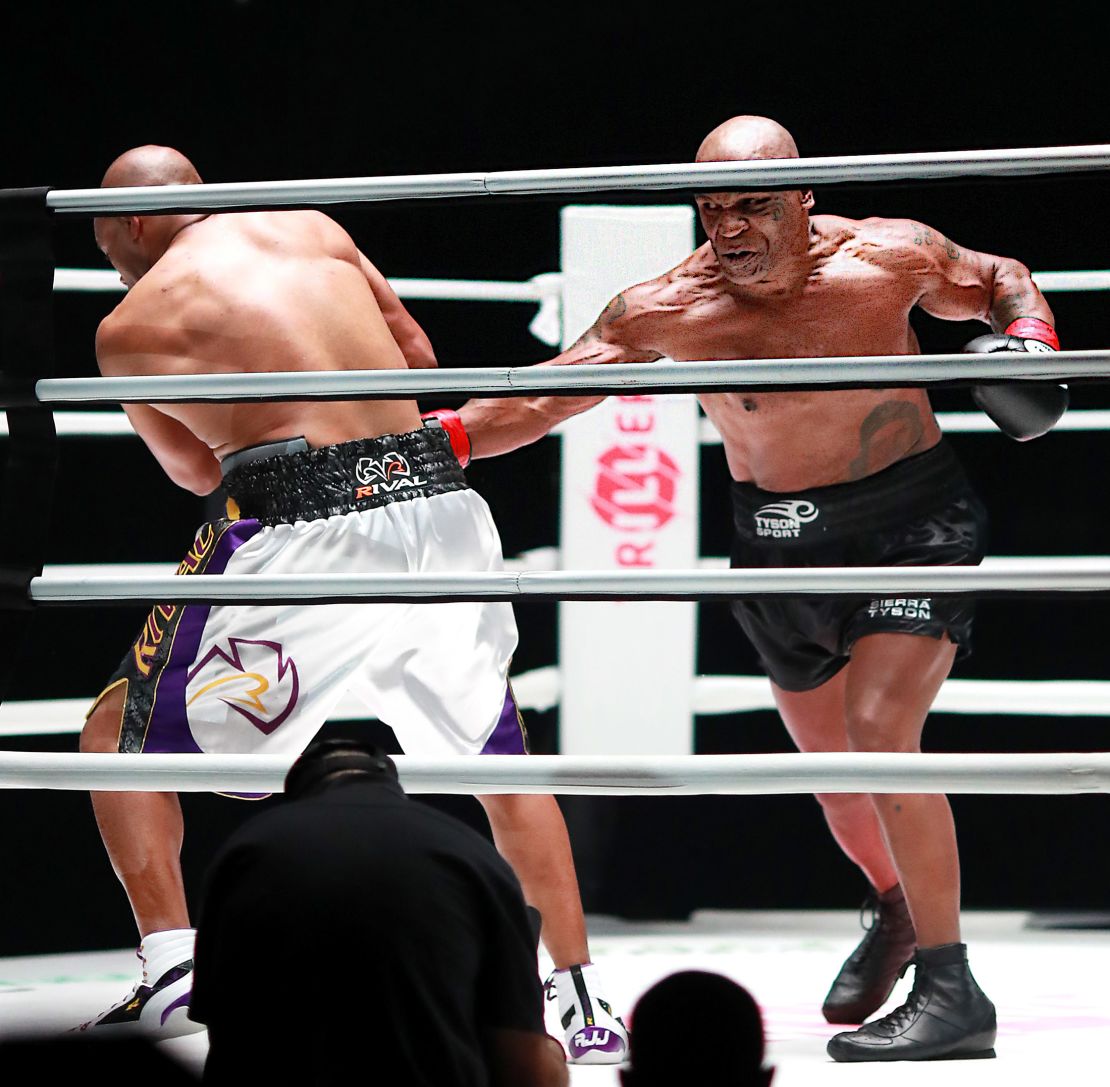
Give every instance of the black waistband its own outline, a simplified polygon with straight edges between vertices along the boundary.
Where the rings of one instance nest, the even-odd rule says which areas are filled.
[[[732,482],[731,491],[736,531],[743,537],[778,543],[806,542],[851,534],[862,529],[876,529],[905,522],[929,513],[970,492],[970,486],[960,464],[947,442],[943,440],[927,451],[898,462],[881,471],[857,481],[790,492],[768,492],[750,483]]]
[[[307,521],[463,489],[468,486],[445,432],[437,428],[427,428],[402,434],[355,440],[327,447],[302,449],[238,463],[226,475],[223,483],[241,518],[255,518],[266,525]]]

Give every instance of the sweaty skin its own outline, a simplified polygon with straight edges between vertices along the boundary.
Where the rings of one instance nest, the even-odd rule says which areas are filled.
[[[99,328],[96,344],[98,361],[105,376],[360,369],[401,369],[410,365],[384,316],[378,296],[390,307],[389,288],[339,225],[318,212],[233,213],[201,218],[182,227],[153,266],[131,286],[123,301]],[[419,428],[419,413],[413,401],[349,401],[230,404],[125,405],[130,419],[175,483],[206,494],[219,484],[218,460],[245,446],[302,434],[313,447]]]
[[[1018,317],[1054,318],[1026,268],[1017,261],[962,249],[921,222],[875,218],[859,221],[811,213],[813,194],[795,190],[780,192],[710,192],[696,195],[699,215],[708,240],[673,270],[618,294],[577,342],[546,365],[649,363],[665,356],[678,361],[818,357],[835,373],[838,356],[919,353],[909,316],[916,307],[946,320],[981,320],[1000,332]],[[721,435],[731,477],[771,492],[789,492],[862,479],[937,444],[940,433],[925,390],[897,389],[702,395],[699,401]],[[778,708],[797,747],[803,751],[919,751],[924,721],[956,654],[952,641],[902,633],[873,633],[855,641],[847,666],[815,689],[791,693],[771,683]],[[818,796],[835,839],[879,893],[902,884],[919,947],[932,947],[960,941],[958,854],[951,811],[943,795],[823,794]],[[476,457],[494,456],[534,441],[561,421],[600,402],[601,397],[535,397],[470,401],[459,411]],[[698,161],[794,158],[799,154],[790,134],[771,119],[745,116],[731,118],[708,135],[698,152]]]
[[[338,224],[319,212],[281,212],[103,217],[93,223],[97,242],[129,291],[98,329],[97,359],[105,376],[435,367],[431,343],[381,275]],[[286,402],[124,405],[133,425],[174,483],[198,494],[209,494],[221,484],[219,460],[236,449],[302,435],[313,448],[422,427],[415,401]],[[516,872],[528,900],[543,916],[542,940],[556,967],[589,962],[586,933],[567,830],[554,796],[500,795],[481,797],[497,847]],[[183,824],[179,800],[173,793],[93,793],[95,813],[114,868],[125,887],[141,935],[190,926],[179,861]],[[190,161],[172,148],[149,145],[126,152],[107,169],[103,186],[198,184],[202,180]],[[98,701],[82,732],[82,751],[117,751],[124,688],[118,686]]]
[[[984,320],[1000,331],[1019,315],[1054,320],[1027,269],[1017,261],[962,249],[919,222],[875,218],[857,221],[829,215],[810,216],[811,194],[793,191],[777,193],[707,193],[696,198],[708,241],[670,272],[618,294],[577,342],[546,365],[650,362],[660,358],[691,360],[821,357],[834,369],[837,356],[919,353],[919,345],[908,318],[915,307],[945,320]],[[720,433],[732,478],[772,491],[790,491],[860,479],[933,446],[941,436],[924,389],[702,394],[698,400]],[[496,455],[535,440],[563,419],[588,409],[603,398],[540,397],[471,401],[460,410],[476,457]]]

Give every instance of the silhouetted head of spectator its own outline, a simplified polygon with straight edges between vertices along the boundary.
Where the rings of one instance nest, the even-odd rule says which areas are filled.
[[[672,1087],[686,1083],[709,1087],[766,1087],[772,1080],[774,1068],[763,1068],[764,1038],[760,1008],[746,989],[720,974],[698,971],[684,971],[665,977],[640,996],[631,1014],[630,1067],[619,1074],[624,1087]]]
[[[398,783],[398,772],[393,760],[374,744],[351,739],[329,738],[312,743],[291,766],[284,783],[285,796],[289,799],[297,799],[317,793],[335,784],[356,781]]]

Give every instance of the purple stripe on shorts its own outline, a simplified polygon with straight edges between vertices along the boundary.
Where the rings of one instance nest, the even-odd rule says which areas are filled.
[[[200,749],[188,727],[185,692],[189,671],[196,658],[211,605],[186,605],[176,631],[170,655],[160,676],[143,752],[155,753],[200,753]],[[233,554],[263,528],[257,520],[247,519],[234,522],[219,538],[201,576],[223,574]]]
[[[527,754],[526,734],[518,712],[511,688],[507,686],[504,703],[497,723],[480,754]]]

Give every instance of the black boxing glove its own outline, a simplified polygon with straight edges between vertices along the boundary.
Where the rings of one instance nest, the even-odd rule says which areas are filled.
[[[972,397],[977,406],[986,413],[1002,432],[1019,441],[1027,441],[1047,433],[1062,417],[1069,403],[1069,394],[1066,386],[1050,383],[1021,381],[1010,384],[985,385],[972,387]],[[1059,341],[1051,325],[1037,318],[1019,318],[1008,326],[1003,334],[989,334],[978,337],[964,347],[964,353],[989,353],[1013,351],[1059,351]]]

